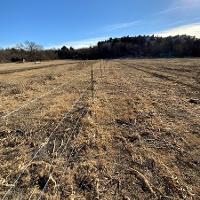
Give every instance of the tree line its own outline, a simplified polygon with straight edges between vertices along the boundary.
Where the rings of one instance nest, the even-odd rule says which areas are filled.
[[[165,37],[160,37],[152,35],[153,36],[138,36],[132,37],[128,36],[119,38],[111,38],[107,40],[99,42],[95,46],[87,48],[77,49],[71,48],[73,47],[68,48],[65,46],[59,49],[43,49],[41,45],[35,44],[37,43],[27,41],[23,44],[18,45],[14,48],[0,49],[0,62],[20,62],[24,59],[28,61],[46,60],[65,59],[101,59],[124,58],[157,58],[190,57],[200,57],[200,39],[190,36],[185,35],[181,35]]]

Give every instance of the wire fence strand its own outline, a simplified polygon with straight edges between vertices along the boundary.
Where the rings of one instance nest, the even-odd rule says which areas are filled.
[[[63,84],[59,86],[54,88],[46,93],[36,98],[29,101],[16,109],[8,113],[3,116],[0,117],[0,119],[5,119],[11,115],[17,112],[33,103],[40,99],[41,99],[55,91],[61,88],[67,84],[68,83],[63,83]]]
[[[28,167],[33,161],[37,156],[42,149],[48,144],[52,136],[55,132],[62,124],[67,117],[68,115],[74,107],[78,104],[90,87],[90,84],[81,94],[78,100],[76,100],[73,104],[71,109],[66,113],[65,114],[63,118],[62,118],[58,124],[51,133],[48,138],[47,137],[44,143],[42,143],[42,144],[38,150],[36,152],[30,161],[26,164],[24,166],[22,169],[21,173],[20,173],[11,186],[7,191],[3,197],[3,199],[1,200],[5,200],[8,195],[16,185],[16,184],[19,180]]]
[[[85,113],[84,109],[81,114],[76,122],[76,123],[69,137],[68,138],[67,142],[66,142],[65,146],[59,155],[59,156],[63,155],[64,152],[67,148],[71,138],[72,138],[73,134],[78,126],[78,124],[80,120],[83,116],[83,115],[88,113],[88,111]],[[54,167],[48,177],[48,179],[43,188],[41,192],[41,194],[38,199],[39,200],[40,200],[42,196],[42,192],[44,192],[47,187],[50,180],[53,174],[54,170]],[[71,153],[70,154],[67,160],[69,160],[71,156]],[[52,159],[51,165],[53,164],[53,160]],[[67,168],[64,168],[64,172],[65,170]],[[59,148],[57,151],[58,153]],[[70,151],[72,152],[74,150]]]

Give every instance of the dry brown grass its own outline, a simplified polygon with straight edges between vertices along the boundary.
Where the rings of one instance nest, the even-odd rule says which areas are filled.
[[[199,75],[200,71],[200,59],[168,59],[145,60],[83,61],[65,65],[0,75],[0,116],[3,116],[35,98],[66,82],[62,87],[41,98],[6,118],[1,118],[0,141],[0,199],[9,191],[5,199],[67,199],[71,200],[82,199],[90,200],[97,199],[120,199],[125,200],[138,199],[200,199],[200,107],[199,103],[200,95]],[[90,87],[85,92],[80,100],[79,98],[83,90],[91,84],[91,66],[93,64],[95,83],[94,99]],[[34,159],[31,159],[42,145],[44,146]],[[72,105],[78,98],[79,102],[72,108]],[[18,176],[19,178],[15,185],[12,185]]]
[[[0,64],[0,74],[6,74],[6,72],[9,73],[13,72],[14,70],[18,71],[19,70],[23,71],[27,71],[31,69],[32,67],[32,69],[37,68],[41,68],[56,65],[60,65],[70,63],[68,64],[73,63],[75,62],[73,61],[67,61],[57,60],[55,61],[44,61],[40,63],[36,64],[35,62],[16,63],[6,63]]]

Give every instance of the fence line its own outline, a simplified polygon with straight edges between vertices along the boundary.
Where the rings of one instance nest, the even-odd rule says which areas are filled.
[[[19,111],[27,106],[28,106],[33,103],[42,98],[43,98],[49,94],[50,94],[55,91],[61,88],[68,83],[63,83],[63,84],[57,87],[55,87],[51,90],[44,94],[36,98],[29,101],[23,105],[16,109],[10,112],[5,115],[0,117],[0,119],[4,119],[13,114]]]
[[[83,115],[84,115],[85,111],[83,110],[81,114],[77,120],[73,129],[69,137],[68,138],[64,148],[63,149],[59,155],[60,156],[62,155],[67,148],[70,140],[77,127],[80,120]],[[91,67],[91,86],[92,100],[94,100],[94,94],[95,90],[94,85],[95,81],[94,80],[94,75],[93,64]],[[48,179],[44,186],[38,199],[39,200],[40,200],[42,196],[42,192],[44,192],[46,188],[47,187],[50,180],[51,179],[55,168],[53,168],[48,177]],[[67,159],[68,161],[71,157],[72,153],[73,150],[71,150],[71,152],[68,158]],[[52,158],[51,165],[52,167],[53,161],[54,159]],[[32,192],[31,195],[29,198],[30,199],[33,194]],[[67,168],[64,168],[64,172],[66,169]],[[86,114],[88,113],[88,109],[86,113]],[[59,148],[58,149],[56,152],[58,152]]]
[[[16,109],[8,113],[3,116],[0,117],[0,119],[4,119],[13,114],[14,113],[18,112],[19,111],[29,105],[33,103],[42,98],[43,98],[49,94],[50,94],[55,91],[61,88],[67,84],[67,82],[66,82],[61,85],[57,87],[55,87],[51,90],[44,94],[36,98],[29,101],[23,105]]]
[[[51,133],[49,137],[47,138],[46,139],[46,140],[40,147],[29,162],[26,164],[25,165],[22,169],[22,171],[15,180],[11,187],[9,188],[3,197],[3,199],[1,200],[5,200],[5,199],[7,196],[12,190],[16,185],[16,184],[19,180],[25,171],[28,167],[33,161],[37,156],[42,149],[48,144],[52,136],[55,132],[60,126],[67,117],[68,115],[74,107],[78,104],[85,94],[90,87],[89,85],[81,94],[78,100],[76,100],[73,104],[71,109],[66,113],[65,114],[63,118],[62,118],[58,124]]]
[[[58,157],[62,155],[63,155],[64,152],[67,148],[71,138],[72,138],[72,136],[76,129],[81,118],[84,114],[85,112],[83,111],[77,120],[73,129],[69,137],[68,138],[67,142],[66,142],[65,146],[61,152],[58,156]],[[47,187],[50,180],[53,174],[55,168],[54,167],[48,177],[48,179],[44,186],[43,190],[40,192],[44,192],[46,188]],[[71,153],[70,154],[67,160],[69,160],[71,156]],[[42,193],[38,199],[39,200],[41,199],[42,195]],[[51,164],[52,167],[53,162],[53,158]],[[59,148],[58,149],[56,152],[58,152]],[[87,110],[86,115],[88,112]],[[70,151],[72,152],[74,150]],[[64,171],[66,169],[65,167]]]
[[[94,76],[93,65],[91,65],[91,84],[83,91],[82,91],[80,96],[79,99],[74,102],[71,108],[68,112],[64,114],[64,116],[60,121],[56,127],[55,127],[51,133],[48,138],[46,138],[44,143],[42,143],[40,147],[33,156],[31,160],[25,164],[24,165],[21,172],[7,191],[3,197],[3,199],[1,200],[5,200],[6,198],[12,190],[14,187],[15,189],[16,184],[19,180],[23,174],[33,161],[37,156],[42,149],[48,144],[52,136],[55,132],[62,124],[67,117],[68,115],[80,101],[81,101],[88,89],[91,89],[92,94],[92,98],[94,101]],[[67,84],[68,83],[63,83],[62,85],[57,87],[35,99],[34,99],[23,105],[17,109],[1,117],[0,116],[0,120],[2,118],[4,119],[9,116],[34,102],[42,98],[56,90],[63,87],[63,86]],[[76,124],[74,128],[69,137],[64,149],[62,150],[61,154],[63,153],[69,142],[71,137],[75,130],[78,125],[78,123],[84,112],[84,110],[81,115],[76,122]],[[68,159],[71,157],[71,152],[70,155]],[[48,185],[49,180],[46,183]],[[51,176],[49,176],[49,179],[50,179]],[[32,195],[33,194],[31,194],[30,199]]]

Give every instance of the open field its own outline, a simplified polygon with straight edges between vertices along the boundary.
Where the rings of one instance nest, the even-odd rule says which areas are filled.
[[[35,69],[40,69],[44,68],[53,67],[57,66],[64,65],[67,63],[74,63],[74,61],[68,61],[59,60],[55,61],[50,61],[38,62],[32,63],[34,62],[17,63],[6,63],[0,64],[0,74],[7,74],[17,72],[27,71]]]
[[[18,64],[18,66],[0,65],[0,199],[8,200],[13,199],[21,200],[50,199],[89,200],[100,199],[105,200],[160,199],[164,200],[191,199],[200,200],[200,59],[142,59],[134,60],[128,59],[126,60],[75,61],[59,61],[36,65],[32,64]]]

